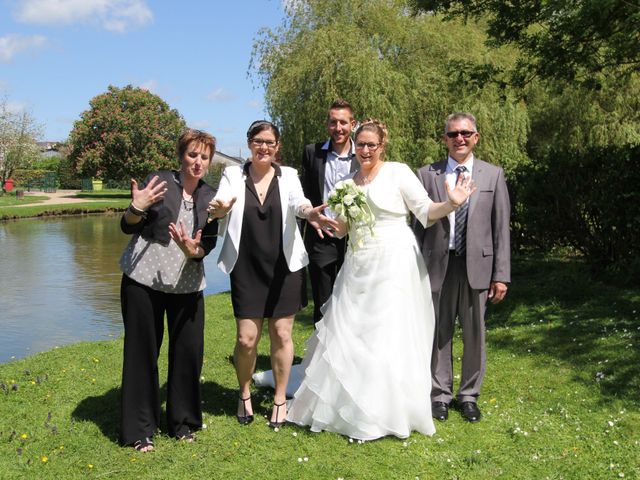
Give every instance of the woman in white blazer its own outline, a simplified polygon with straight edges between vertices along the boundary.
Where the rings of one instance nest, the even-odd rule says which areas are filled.
[[[271,360],[275,381],[274,406],[269,424],[273,429],[282,426],[286,415],[286,388],[293,358],[293,346],[291,335],[295,315],[303,306],[304,267],[309,261],[295,217],[305,218],[313,228],[330,235],[337,223],[321,214],[326,205],[313,208],[311,202],[305,197],[295,169],[278,165],[274,160],[279,148],[280,131],[271,122],[260,120],[248,127],[247,138],[252,157],[243,167],[234,166],[224,169],[217,194],[211,204],[211,216],[222,219],[219,235],[225,235],[218,263],[220,269],[231,276],[231,288],[232,302],[237,325],[237,338],[234,353],[234,360],[239,386],[237,420],[244,425],[253,421],[250,387],[264,318],[268,318],[268,327],[271,346]]]

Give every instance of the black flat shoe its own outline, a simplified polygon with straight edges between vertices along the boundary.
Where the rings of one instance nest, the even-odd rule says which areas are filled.
[[[446,421],[448,418],[449,406],[447,403],[439,401],[433,401],[432,404],[432,417],[440,421]]]
[[[254,416],[253,414],[249,415],[247,415],[246,403],[247,401],[251,402],[251,396],[250,394],[247,398],[243,398],[239,395],[239,400],[242,401],[244,415],[236,415],[238,423],[242,425],[247,425],[254,421]]]
[[[285,425],[286,421],[287,420],[284,420],[280,422],[276,421],[269,421],[269,427],[273,429],[278,428],[280,428]],[[279,404],[274,403],[274,407],[276,408],[276,412],[275,416],[276,420],[278,419],[279,415],[279,408],[286,405],[286,401]]]
[[[481,414],[480,410],[475,402],[468,401],[466,402],[462,402],[460,407],[463,418],[472,423],[477,422],[481,419]]]

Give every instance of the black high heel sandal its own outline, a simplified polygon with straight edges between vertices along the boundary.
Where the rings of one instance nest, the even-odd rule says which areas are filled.
[[[279,416],[279,408],[286,405],[286,400],[280,404],[278,404],[274,403],[274,407],[276,407],[276,416],[275,414],[276,421],[269,421],[268,426],[273,429],[277,428],[281,428],[286,422],[286,420],[279,422],[277,420]]]
[[[238,400],[242,401],[244,415],[236,415],[238,423],[242,425],[247,425],[254,421],[254,416],[253,414],[249,415],[247,415],[246,403],[247,401],[251,401],[251,396],[250,394],[247,398],[242,398],[240,395]]]

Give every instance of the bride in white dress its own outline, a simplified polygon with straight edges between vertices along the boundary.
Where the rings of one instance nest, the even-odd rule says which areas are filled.
[[[310,427],[312,431],[331,431],[356,439],[371,440],[390,435],[405,439],[414,430],[427,435],[435,433],[430,406],[431,377],[430,366],[434,329],[434,316],[427,270],[407,219],[410,211],[425,226],[451,212],[466,200],[472,190],[469,181],[461,179],[453,190],[449,191],[449,202],[433,203],[415,175],[405,164],[382,161],[387,130],[379,122],[370,121],[361,125],[355,134],[356,156],[361,168],[352,179],[364,190],[375,221],[372,231],[352,225],[346,257],[335,283],[332,295],[323,308],[324,315],[308,342],[306,357],[297,372],[302,380],[288,411],[287,421]],[[344,225],[337,234],[347,233]]]

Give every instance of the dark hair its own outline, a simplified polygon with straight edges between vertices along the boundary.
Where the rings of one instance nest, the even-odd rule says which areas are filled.
[[[252,123],[249,127],[247,131],[247,141],[250,142],[256,135],[265,130],[271,130],[274,135],[277,143],[279,142],[280,136],[279,130],[276,125],[269,121],[265,120],[257,120]]]
[[[334,101],[329,108],[327,116],[331,110],[344,109],[349,110],[351,119],[353,119],[353,110],[350,104],[345,100],[341,98],[339,98],[335,100]]]
[[[180,135],[177,146],[177,151],[179,159],[181,160],[191,142],[198,142],[203,144],[210,149],[211,159],[215,153],[216,145],[216,141],[215,137],[208,133],[200,130],[188,128]]]

